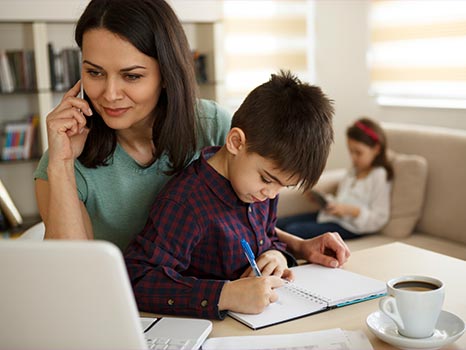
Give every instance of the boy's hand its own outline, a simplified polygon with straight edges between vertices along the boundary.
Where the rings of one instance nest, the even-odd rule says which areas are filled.
[[[281,278],[274,276],[260,277],[241,278],[237,280],[226,283],[223,287],[221,292],[218,306],[220,311],[225,310],[251,314],[256,314],[261,312],[270,304],[278,300],[278,296],[274,289],[280,287],[285,283]]]
[[[257,258],[256,262],[260,271],[261,271],[262,276],[271,276],[271,275],[283,278],[291,281],[293,277],[292,271],[288,269],[286,257],[278,250],[267,250]],[[255,275],[250,266],[245,271],[241,276],[241,278],[246,277],[254,277]]]

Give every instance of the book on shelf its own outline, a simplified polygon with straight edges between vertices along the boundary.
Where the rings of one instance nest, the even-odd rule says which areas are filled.
[[[4,93],[9,93],[14,91],[15,87],[14,79],[12,70],[5,50],[0,50],[0,91]]]
[[[5,161],[10,160],[26,160],[35,157],[38,149],[37,135],[38,131],[39,119],[38,115],[32,115],[26,120],[11,121],[4,124],[3,131],[3,141],[2,146],[1,159]]]
[[[253,329],[258,329],[292,320],[317,313],[379,297],[386,293],[386,287],[385,282],[374,279],[340,268],[329,268],[314,264],[307,264],[291,268],[294,274],[295,281],[276,289],[279,300],[269,305],[261,314],[246,314],[228,311],[228,315]]]
[[[34,51],[30,50],[2,50],[0,53],[0,92],[9,93],[17,91],[32,91],[36,89],[36,77],[35,64]]]
[[[14,228],[19,226],[23,224],[23,219],[19,211],[13,201],[9,193],[1,180],[0,181],[0,208],[4,216],[8,222],[9,226]]]
[[[53,91],[63,91],[68,89],[76,83],[81,78],[81,53],[79,49],[74,47],[64,48],[57,48],[52,43],[48,43],[48,49],[50,72],[51,86]]]

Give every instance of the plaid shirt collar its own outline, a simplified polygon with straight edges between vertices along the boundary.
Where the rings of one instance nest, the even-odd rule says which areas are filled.
[[[217,146],[211,146],[203,149],[200,157],[200,161],[195,163],[195,170],[199,176],[206,184],[219,200],[229,207],[231,208],[240,207],[248,207],[250,204],[241,201],[236,194],[229,180],[217,172],[207,161],[210,158],[222,147]]]

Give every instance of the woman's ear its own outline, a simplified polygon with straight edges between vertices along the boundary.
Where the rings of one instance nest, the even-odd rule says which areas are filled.
[[[243,130],[237,127],[233,127],[229,132],[226,137],[226,140],[225,145],[229,153],[233,154],[234,155],[238,154],[241,150],[245,149],[246,142],[246,138],[244,133]]]

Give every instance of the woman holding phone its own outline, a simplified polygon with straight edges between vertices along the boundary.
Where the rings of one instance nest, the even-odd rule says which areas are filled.
[[[134,236],[141,231],[147,219],[153,199],[168,180],[193,160],[204,146],[222,145],[230,126],[231,115],[214,102],[198,99],[192,55],[183,28],[171,7],[163,0],[91,0],[76,24],[75,39],[82,52],[82,79],[65,94],[61,102],[47,117],[48,150],[43,156],[34,175],[38,207],[46,228],[45,238],[74,239],[101,239],[113,242],[123,250]],[[339,252],[343,263],[349,253],[339,237],[333,236],[308,243],[281,231],[280,236],[298,255],[328,262],[320,252],[323,245]],[[77,97],[82,85],[85,97]]]
[[[230,115],[213,102],[197,99],[195,77],[190,49],[181,25],[174,12],[165,1],[148,1],[96,0],[89,3],[76,26],[75,39],[82,52],[82,79],[65,94],[60,104],[47,116],[48,148],[35,173],[37,199],[40,213],[46,227],[46,238],[103,239],[111,241],[124,249],[132,236],[141,230],[148,216],[149,208],[155,195],[172,175],[186,166],[203,146],[222,144],[230,123]],[[78,96],[82,86],[85,96],[84,100]]]

